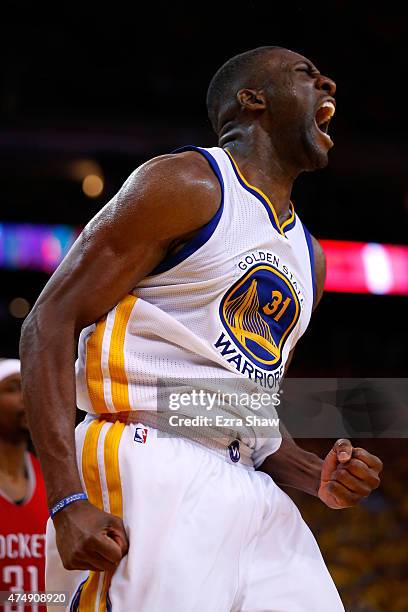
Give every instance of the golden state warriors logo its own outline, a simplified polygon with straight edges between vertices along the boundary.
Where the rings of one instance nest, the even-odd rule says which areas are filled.
[[[280,365],[283,346],[287,338],[298,320],[300,312],[300,306],[298,297],[288,279],[278,270],[271,265],[261,264],[253,267],[233,285],[221,301],[220,310],[220,315],[222,322],[230,337],[243,353],[254,363],[259,367],[268,370],[275,369]]]

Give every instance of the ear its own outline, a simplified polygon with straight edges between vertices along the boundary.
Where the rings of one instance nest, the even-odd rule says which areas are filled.
[[[237,96],[237,100],[241,108],[247,108],[248,110],[255,111],[264,110],[266,107],[266,103],[264,94],[263,90],[242,89],[238,91]]]

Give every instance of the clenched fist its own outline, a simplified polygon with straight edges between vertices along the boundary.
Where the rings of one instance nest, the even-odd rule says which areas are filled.
[[[80,569],[99,571],[107,570],[113,572],[122,558],[128,552],[128,541],[122,520],[118,517],[100,510],[86,501],[80,501],[65,508],[55,516],[54,523],[56,531],[56,542],[64,567],[69,570]]]
[[[335,444],[324,460],[321,472],[320,486],[318,492],[318,497],[329,507],[335,509],[345,508],[357,505],[362,499],[367,497],[380,483],[379,473],[381,472],[383,465],[380,459],[362,448],[354,448],[348,439],[340,439]]]

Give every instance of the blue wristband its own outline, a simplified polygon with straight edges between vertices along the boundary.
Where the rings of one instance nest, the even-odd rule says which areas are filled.
[[[64,508],[69,505],[77,501],[84,500],[88,500],[87,494],[83,493],[76,493],[66,497],[62,499],[58,502],[49,510],[50,516],[53,519],[56,514]]]

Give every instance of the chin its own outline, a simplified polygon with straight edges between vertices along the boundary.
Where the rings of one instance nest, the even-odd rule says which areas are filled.
[[[325,168],[329,164],[329,159],[328,154],[330,149],[328,149],[314,142],[313,145],[308,147],[307,156],[307,166],[305,167],[305,171],[313,171]]]
[[[315,164],[313,168],[313,170],[323,169],[324,168],[328,165],[329,161],[327,152],[321,152],[320,155],[316,156],[315,160]]]
[[[329,162],[328,154],[332,145],[328,146],[326,139],[321,137],[314,128],[303,134],[303,156],[305,160],[305,165],[304,170],[309,172],[325,168]]]

